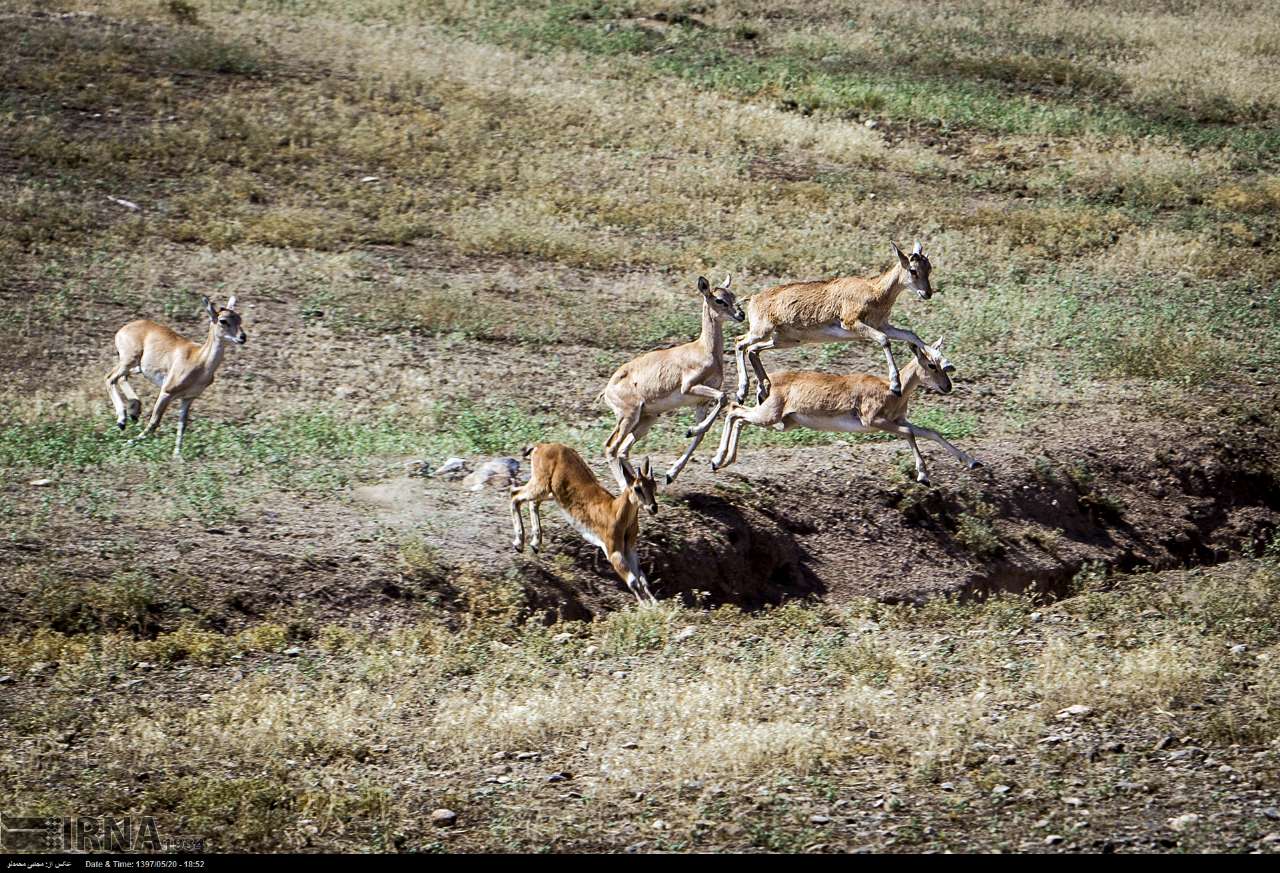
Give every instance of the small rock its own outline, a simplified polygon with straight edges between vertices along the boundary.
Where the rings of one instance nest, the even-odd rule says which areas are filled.
[[[1049,834],[1044,839],[1045,844],[1051,846],[1061,844],[1065,839],[1062,835],[1054,834]]]
[[[1172,829],[1180,832],[1185,830],[1199,822],[1201,817],[1197,814],[1189,813],[1168,819],[1167,824]]]
[[[1238,644],[1230,647],[1229,652],[1233,655],[1242,655],[1247,651],[1248,647],[1244,644]]]
[[[589,657],[593,655],[598,651],[598,647],[594,645],[588,645],[583,651],[583,656]]]
[[[370,183],[379,181],[380,177],[373,175],[368,175],[370,176],[365,176],[360,179],[360,183]]]
[[[448,478],[457,478],[465,474],[468,465],[465,459],[456,457],[452,457],[447,459],[437,468],[431,474],[433,477],[444,476]]]
[[[495,761],[499,761],[504,760],[509,756],[508,752],[504,751],[497,751],[491,756],[491,760]]]
[[[1280,832],[1271,832],[1261,838],[1260,842],[1266,844],[1271,844],[1280,842]]]
[[[619,679],[624,679],[628,676],[628,672],[624,670],[618,670],[611,674],[612,678]]]
[[[1280,809],[1273,807],[1269,807],[1261,810],[1262,815],[1268,819],[1273,820],[1280,820]]]
[[[664,830],[668,828],[668,824],[665,820],[657,819],[652,824],[652,828],[656,830]]]
[[[810,823],[818,825],[824,825],[830,823],[831,819],[827,816],[819,814],[810,815]]]
[[[9,684],[13,682],[12,676],[8,675],[2,675],[0,678],[0,685]]]
[[[879,127],[879,122],[874,119],[869,119],[864,122],[864,126],[868,129],[872,129],[873,130]]]
[[[443,808],[435,809],[431,814],[431,820],[434,825],[440,827],[448,827],[454,825],[457,820],[457,815],[454,811]]]
[[[1005,795],[1011,791],[1011,786],[1004,784],[998,784],[992,788],[992,793],[996,795]]]
[[[552,642],[561,645],[568,643],[573,638],[571,633],[563,632],[552,637]]]
[[[1057,719],[1062,720],[1070,718],[1087,716],[1092,712],[1092,708],[1082,704],[1075,704],[1059,711],[1056,715]]]
[[[292,646],[282,651],[284,655],[292,657],[300,655],[302,653],[302,649],[296,646]]]
[[[696,632],[696,628],[692,626],[686,626],[679,631],[673,636],[672,641],[676,643],[682,642],[693,636]]]
[[[633,750],[639,748],[639,744],[635,742],[629,742],[622,744],[621,748],[625,750]]]
[[[1032,622],[1039,622],[1042,617],[1042,613],[1036,611],[1031,613],[1029,617]]]
[[[941,791],[948,792],[954,791],[955,787],[953,782],[948,781],[942,783],[939,787]]]
[[[555,783],[567,781],[572,778],[571,774],[562,771],[558,771],[549,775],[545,780],[549,783]]]
[[[1083,805],[1084,801],[1077,797],[1063,797],[1062,799],[1063,803],[1069,806],[1079,807]]]
[[[29,485],[37,487],[44,487],[53,484],[53,480],[49,478],[40,478],[29,481]]]
[[[536,751],[524,751],[516,754],[515,757],[517,761],[535,761],[541,759],[541,753]]]

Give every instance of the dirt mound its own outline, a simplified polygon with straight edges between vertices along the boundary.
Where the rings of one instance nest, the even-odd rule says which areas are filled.
[[[1003,590],[1059,591],[1090,563],[1121,570],[1216,563],[1238,554],[1255,554],[1280,525],[1280,494],[1267,459],[1273,452],[1260,434],[1225,435],[1189,429],[1177,434],[1134,429],[1055,430],[1053,440],[1008,440],[970,446],[987,465],[976,471],[962,471],[939,453],[929,453],[934,486],[918,486],[899,470],[900,442],[748,453],[737,466],[714,474],[701,463],[662,495],[659,516],[643,518],[641,556],[660,596],[754,608],[802,596],[842,603],[861,596],[893,601],[918,601],[944,594],[982,594]],[[422,492],[411,514],[428,542],[449,562],[467,564],[488,573],[515,574],[525,583],[532,608],[549,616],[582,617],[619,607],[629,598],[597,551],[561,522],[549,504],[544,510],[547,544],[541,557],[511,553],[505,495],[495,491],[468,495],[450,483],[426,481],[409,486]]]

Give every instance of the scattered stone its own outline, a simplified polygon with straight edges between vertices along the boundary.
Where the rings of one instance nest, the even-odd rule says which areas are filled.
[[[810,823],[818,825],[824,825],[830,823],[831,819],[827,815],[815,814],[810,816]]]
[[[567,781],[572,778],[571,774],[562,771],[558,771],[549,775],[545,780],[549,783],[555,783]]]
[[[363,183],[371,183],[380,181],[380,177],[373,175],[369,175],[367,176],[361,177],[360,182]]]
[[[1229,650],[1231,655],[1242,655],[1247,651],[1248,647],[1244,644],[1238,644],[1231,646]]]
[[[573,637],[569,632],[563,632],[553,636],[552,641],[553,643],[561,645],[568,643]]]
[[[536,751],[523,751],[525,752],[520,752],[515,755],[515,759],[518,761],[535,761],[541,759],[541,753]]]
[[[1070,718],[1083,717],[1089,715],[1092,711],[1091,707],[1081,704],[1075,704],[1059,711],[1056,715],[1057,719],[1062,720]]]
[[[1280,842],[1280,832],[1271,832],[1261,838],[1260,843],[1269,844]]]
[[[40,478],[29,481],[29,485],[37,487],[44,487],[53,484],[53,480],[49,478]]]
[[[942,783],[939,787],[941,791],[948,792],[952,792],[955,788],[954,783],[948,781]]]
[[[457,815],[454,811],[443,808],[435,809],[431,814],[431,820],[434,825],[438,827],[449,827],[454,825],[457,820]]]
[[[1268,819],[1273,820],[1280,820],[1280,809],[1273,807],[1268,807],[1261,810],[1262,815]]]
[[[593,644],[586,647],[583,651],[583,655],[587,657],[592,656],[599,651],[598,647]]]
[[[295,646],[291,646],[293,647],[286,648],[283,652],[284,655],[292,657],[299,656],[302,652],[302,648]]]
[[[452,457],[447,459],[429,475],[435,477],[444,476],[447,478],[459,478],[467,472],[468,463],[464,458]]]
[[[1061,835],[1053,834],[1045,836],[1044,841],[1046,845],[1054,846],[1063,843],[1065,838]]]
[[[864,126],[868,129],[872,129],[873,130],[879,127],[879,123],[874,119],[869,119],[864,122]]]
[[[618,670],[611,674],[612,678],[619,679],[624,679],[628,676],[628,672],[624,670]]]
[[[12,676],[8,675],[0,676],[0,685],[9,684],[13,682]]]
[[[1067,737],[1057,734],[1053,734],[1042,738],[1037,742],[1042,745],[1056,745],[1066,741]]]
[[[1068,796],[1062,798],[1063,803],[1069,806],[1078,807],[1083,806],[1084,802],[1081,798]]]
[[[1167,823],[1170,828],[1179,832],[1184,831],[1199,822],[1201,817],[1197,814],[1189,813],[1168,819]]]
[[[463,487],[472,492],[478,492],[489,486],[508,488],[517,484],[520,463],[516,458],[505,457],[488,461],[474,472],[467,476],[462,482]]]
[[[639,744],[635,742],[629,742],[622,744],[621,748],[625,750],[633,750],[639,748]]]
[[[1010,785],[1003,784],[998,784],[992,788],[992,793],[996,795],[1003,795],[1007,794],[1012,790]]]
[[[1042,613],[1037,611],[1031,613],[1029,617],[1032,622],[1039,622],[1042,617]]]
[[[1100,751],[1108,753],[1121,753],[1125,751],[1125,746],[1123,742],[1114,741],[1100,745]]]
[[[1158,741],[1155,747],[1155,750],[1162,751],[1166,749],[1176,741],[1176,738],[1171,734],[1167,734]]]
[[[664,830],[668,828],[668,824],[665,820],[657,819],[652,824],[652,828],[656,830]]]
[[[682,642],[693,636],[696,632],[696,628],[692,626],[686,626],[679,631],[673,636],[672,641],[676,643]]]
[[[491,756],[491,760],[495,761],[499,761],[504,760],[509,756],[509,753],[505,751],[498,751]]]

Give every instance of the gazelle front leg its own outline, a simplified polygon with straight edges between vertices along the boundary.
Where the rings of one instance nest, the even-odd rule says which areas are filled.
[[[906,329],[902,329],[886,324],[881,331],[891,340],[896,340],[908,343],[926,354],[930,353],[930,348],[918,335],[911,331]]]
[[[525,538],[521,508],[524,501],[522,495],[523,487],[515,487],[511,489],[510,508],[514,537],[512,544],[516,552],[522,552],[524,548]]]
[[[656,604],[656,600],[649,589],[647,581],[639,567],[638,556],[634,551],[626,553],[619,551],[613,551],[607,555],[608,559],[616,572],[624,579],[629,589],[641,605],[649,605]]]
[[[771,390],[771,384],[760,358],[760,352],[774,348],[776,343],[775,339],[771,339],[753,344],[747,351],[748,358],[757,378],[758,385],[757,392],[757,405],[762,404],[768,397]]]
[[[947,450],[960,464],[968,469],[975,469],[982,466],[982,463],[958,448],[935,431],[906,422],[896,422],[883,419],[879,419],[871,424],[877,429],[907,438],[918,437],[928,439],[937,443]],[[912,444],[914,449],[914,440]]]
[[[893,357],[889,337],[883,332],[859,320],[853,326],[845,325],[846,329],[858,329],[866,336],[881,347],[885,355],[890,376],[890,392],[896,396],[901,396],[902,390],[900,375],[895,361]]]
[[[740,403],[744,401],[749,387],[749,380],[747,369],[746,355],[748,347],[757,342],[761,339],[749,333],[735,344],[735,358],[738,382],[735,397],[736,401]]]
[[[127,374],[127,367],[120,365],[108,375],[106,382],[116,416],[116,422],[119,429],[123,431],[126,426],[126,409],[124,399],[117,383]]]
[[[712,423],[718,415],[723,403],[723,394],[722,399],[719,403],[707,405],[711,408],[711,413],[705,419],[706,427],[701,427],[701,423],[687,431],[686,435],[692,437],[691,443],[683,454],[672,466],[665,476],[666,484],[671,484],[676,478],[693,455]]]
[[[727,401],[727,395],[722,391],[701,384],[692,386],[685,391],[685,395],[700,397],[708,399],[713,402],[703,405],[710,410],[702,420],[686,431],[686,437],[701,436],[712,426]]]
[[[171,394],[163,391],[157,399],[148,424],[140,434],[128,442],[131,444],[139,441],[153,433],[160,423],[167,407],[173,398]]]
[[[183,439],[188,424],[189,416],[189,410],[193,399],[185,398],[179,401],[179,413],[176,446],[173,455],[174,458],[180,458]]]

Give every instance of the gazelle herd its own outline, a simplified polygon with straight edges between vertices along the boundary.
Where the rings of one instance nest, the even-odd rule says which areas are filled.
[[[744,425],[849,432],[879,431],[906,439],[913,453],[917,482],[929,482],[916,438],[934,440],[969,470],[981,464],[932,430],[912,424],[906,417],[911,397],[921,386],[943,394],[951,393],[953,365],[942,354],[943,340],[927,346],[916,334],[889,324],[890,313],[901,291],[911,289],[924,301],[932,295],[930,262],[918,241],[909,255],[891,243],[896,262],[879,276],[786,284],[767,289],[748,300],[745,311],[730,290],[730,278],[714,289],[704,277],[697,280],[703,322],[698,338],[673,348],[651,351],[619,367],[599,395],[616,416],[616,425],[603,446],[603,456],[621,492],[616,496],[603,486],[577,451],[559,443],[541,443],[524,450],[532,468],[529,483],[510,489],[510,510],[517,552],[525,547],[522,505],[531,503],[532,549],[541,549],[540,503],[553,500],[583,537],[599,548],[640,603],[655,602],[637,553],[640,508],[657,513],[656,483],[648,457],[636,470],[629,454],[661,415],[688,406],[700,407],[700,418],[685,434],[692,442],[664,475],[670,485],[679,475],[721,413],[729,408],[711,468],[719,470],[736,461],[740,434]],[[191,403],[213,382],[226,342],[244,345],[247,339],[232,296],[222,309],[203,299],[210,326],[204,344],[196,344],[154,321],[138,320],[123,326],[115,336],[119,362],[106,379],[120,429],[141,417],[141,401],[128,383],[128,375],[140,373],[161,388],[147,426],[132,442],[153,434],[172,400],[180,402],[175,457],[179,457]],[[769,378],[760,359],[760,352],[806,344],[844,341],[864,337],[879,345],[886,356],[888,379],[865,373],[838,375],[812,371],[786,371]],[[745,335],[735,345],[737,388],[733,403],[724,389],[724,321],[749,322]],[[900,371],[891,351],[892,339],[908,343],[914,359]],[[742,406],[749,386],[748,361],[758,381],[755,407]]]

